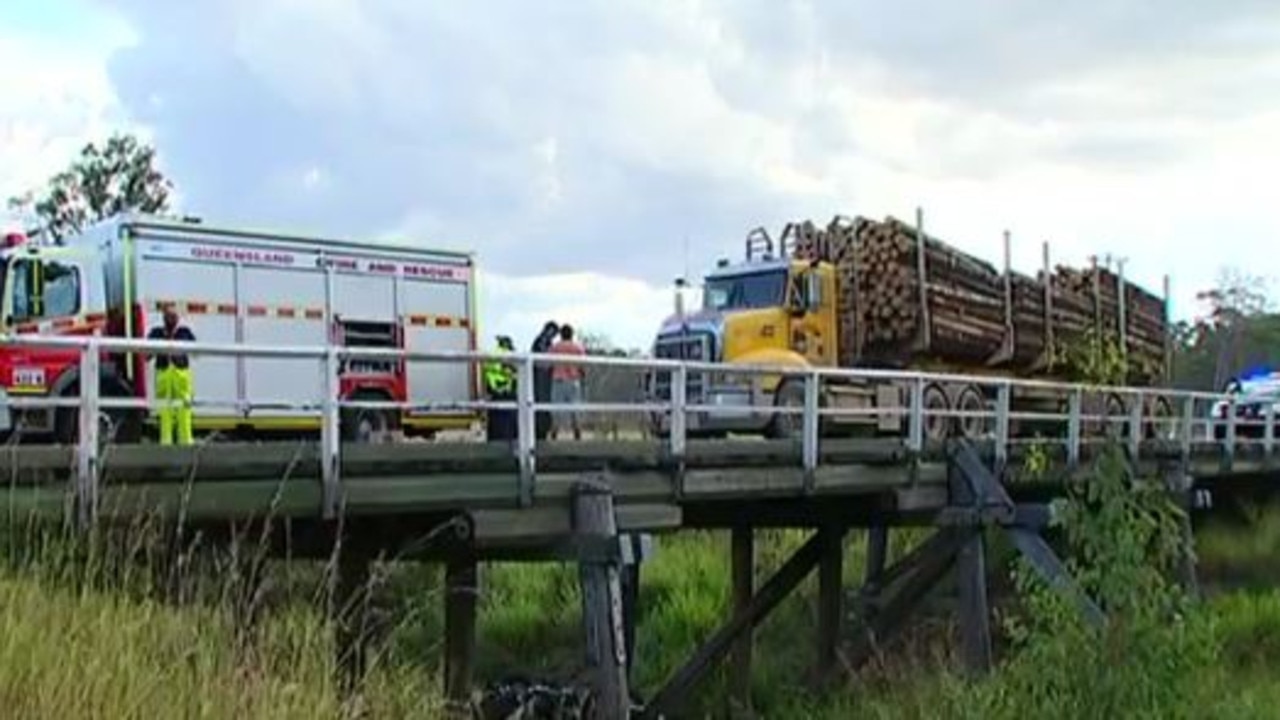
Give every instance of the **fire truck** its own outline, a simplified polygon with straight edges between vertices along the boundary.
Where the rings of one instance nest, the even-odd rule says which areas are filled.
[[[176,309],[199,342],[264,346],[318,347],[327,345],[463,352],[476,349],[474,259],[471,254],[387,244],[378,245],[205,225],[201,220],[127,215],[96,225],[58,245],[29,241],[21,234],[7,234],[0,256],[0,321],[5,335],[146,337],[168,306]],[[236,437],[319,432],[320,419],[315,410],[324,388],[319,358],[190,355],[196,397],[192,423],[198,432],[216,431]],[[347,441],[365,441],[388,432],[429,436],[442,429],[470,427],[478,418],[465,404],[478,396],[478,372],[465,363],[356,359],[339,363],[337,385],[340,399],[432,405],[426,410],[343,409],[342,434]],[[0,425],[5,433],[69,443],[78,435],[76,408],[15,408],[10,398],[77,397],[80,385],[78,349],[42,349],[0,345]],[[103,354],[100,384],[102,397],[155,398],[154,365],[139,353]],[[146,437],[152,413],[118,408],[103,415],[118,442]]]

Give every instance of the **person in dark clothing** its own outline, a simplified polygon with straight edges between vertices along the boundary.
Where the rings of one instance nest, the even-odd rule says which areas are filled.
[[[156,397],[162,404],[160,411],[160,444],[165,445],[173,444],[176,424],[177,443],[183,445],[190,445],[193,441],[192,413],[193,393],[193,383],[188,356],[184,354],[162,354],[154,356],[156,372]],[[180,322],[176,309],[167,306],[163,315],[163,325],[150,329],[147,340],[194,342],[196,338],[190,329]]]
[[[551,398],[552,366],[545,364],[534,366],[534,398],[536,403],[543,404],[549,403]],[[548,321],[532,344],[531,353],[546,354],[559,337],[560,325],[554,321]],[[552,417],[550,411],[544,410],[537,413],[535,419],[536,439],[545,441],[550,435]]]

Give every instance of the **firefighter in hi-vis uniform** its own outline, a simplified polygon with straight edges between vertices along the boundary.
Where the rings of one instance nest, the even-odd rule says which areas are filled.
[[[516,375],[515,370],[510,363],[494,360],[485,364],[483,374],[488,399],[494,401],[513,401],[516,396]],[[486,434],[488,440],[514,440],[517,434],[516,414],[514,410],[504,409],[489,409],[486,414]],[[514,347],[511,338],[500,335],[497,339],[497,351],[501,353],[513,353]]]
[[[188,355],[176,354],[157,354],[154,358],[156,373],[156,395],[161,404],[159,415],[159,440],[162,445],[174,444],[175,424],[178,444],[189,445],[193,443],[193,382]],[[181,323],[176,309],[171,306],[165,308],[162,326],[153,328],[148,335],[148,340],[195,342],[195,335],[186,325]]]

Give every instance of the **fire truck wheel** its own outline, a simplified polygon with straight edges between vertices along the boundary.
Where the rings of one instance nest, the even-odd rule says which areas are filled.
[[[378,442],[394,429],[395,424],[390,412],[369,408],[350,408],[342,411],[341,424],[343,441],[365,444]],[[382,402],[388,400],[387,396],[363,394],[352,396],[351,400],[358,401]]]
[[[143,418],[140,411],[128,409],[101,410],[98,417],[100,438],[103,443],[116,444],[135,444],[140,442],[142,437]],[[54,430],[56,442],[71,446],[79,441],[79,408],[63,408],[56,411]],[[103,387],[103,397],[120,398],[132,397],[130,391],[122,385],[111,384]],[[62,393],[63,398],[79,398],[79,383],[75,382]]]

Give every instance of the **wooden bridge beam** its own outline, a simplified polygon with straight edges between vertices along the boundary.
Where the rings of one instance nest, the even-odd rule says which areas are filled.
[[[741,612],[736,612],[730,621],[717,630],[694,654],[691,658],[674,673],[644,708],[641,717],[653,719],[674,715],[690,692],[732,648],[742,636],[743,631],[758,625],[810,574],[821,558],[824,548],[822,535],[815,534],[784,563],[759,590]]]

